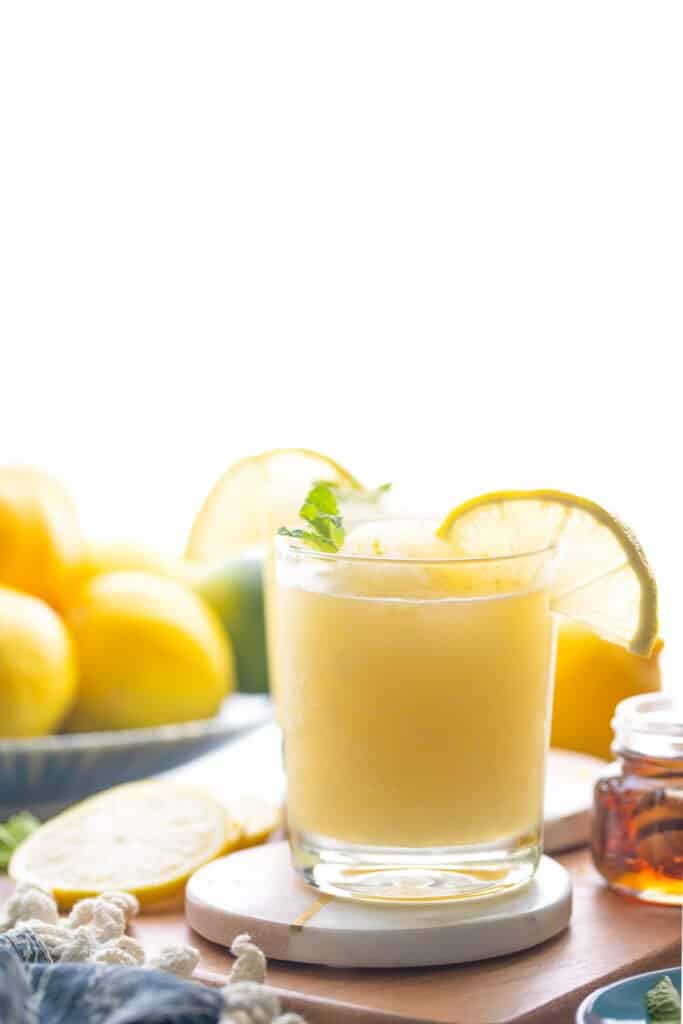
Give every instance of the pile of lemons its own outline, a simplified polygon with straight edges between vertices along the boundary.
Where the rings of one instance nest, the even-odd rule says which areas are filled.
[[[173,561],[128,545],[89,546],[84,540],[73,503],[57,482],[34,469],[0,468],[0,736],[36,736],[63,728],[81,731],[147,726],[213,716],[232,689],[266,691],[268,684],[263,575],[268,568],[267,545],[278,526],[296,521],[301,500],[314,480],[330,480],[351,495],[370,498],[356,478],[328,456],[306,449],[276,449],[235,462],[215,484],[197,515],[184,556]],[[462,555],[507,554],[541,547],[561,536],[569,551],[552,601],[559,625],[551,744],[608,758],[611,737],[610,718],[620,698],[660,688],[656,585],[635,537],[617,520],[591,501],[558,491],[493,493],[465,502],[450,513],[438,532],[462,548]]]
[[[263,545],[274,526],[296,517],[301,500],[312,480],[321,477],[359,488],[355,480],[328,457],[307,450],[283,449],[239,461],[221,477],[200,509],[183,557],[172,559],[129,543],[89,544],[84,537],[74,503],[59,482],[31,467],[0,467],[0,737],[36,737],[56,731],[93,731],[145,727],[215,716],[225,696],[235,690],[265,692],[268,688],[263,585]]]
[[[74,504],[62,487],[47,475],[32,468],[1,467],[0,472],[0,737],[36,737],[61,729],[84,731],[140,727],[212,717],[234,685],[234,663],[231,641],[211,605],[193,590],[193,569],[181,560],[174,564],[151,553],[126,546],[89,547],[83,536]]]

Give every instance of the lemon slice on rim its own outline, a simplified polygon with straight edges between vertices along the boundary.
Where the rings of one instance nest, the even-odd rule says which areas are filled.
[[[10,862],[9,873],[15,881],[33,884],[52,892],[60,905],[66,909],[82,898],[113,890],[132,892],[143,903],[156,903],[176,895],[199,866],[238,847],[242,836],[241,826],[222,805],[202,790],[169,782],[142,782],[117,787],[87,799],[43,825],[18,847]]]
[[[312,450],[291,448],[271,450],[239,461],[231,466],[216,483],[203,504],[192,528],[186,552],[188,558],[206,562],[216,562],[239,556],[249,549],[261,547],[281,525],[290,524],[297,519],[299,509],[307,492],[316,480],[323,479],[357,490],[363,489],[359,482],[333,459]]]
[[[493,492],[470,500],[452,510],[438,529],[438,536],[449,541],[460,557],[497,557],[541,550],[552,545],[558,545],[559,555],[552,592],[551,607],[556,611],[640,655],[648,656],[657,638],[657,593],[656,584],[641,547],[634,534],[615,517],[599,505],[585,498],[555,490]]]

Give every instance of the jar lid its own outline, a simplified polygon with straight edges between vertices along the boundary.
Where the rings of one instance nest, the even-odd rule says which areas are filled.
[[[617,752],[624,752],[628,751],[646,756],[666,758],[683,757],[683,706],[670,695],[650,693],[632,697],[622,701],[617,705],[612,724],[614,739],[613,749]]]

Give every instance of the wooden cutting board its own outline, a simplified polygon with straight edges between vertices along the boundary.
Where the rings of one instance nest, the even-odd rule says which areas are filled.
[[[282,990],[289,1006],[304,1011],[311,1024],[381,1024],[390,1021],[419,1024],[574,1024],[574,1012],[586,994],[618,977],[680,963],[680,913],[676,909],[651,907],[628,901],[608,891],[597,874],[584,847],[589,835],[593,781],[604,763],[584,755],[555,750],[550,752],[545,815],[545,841],[548,852],[568,851],[556,858],[571,871],[574,893],[574,910],[569,930],[535,949],[491,961],[454,967],[377,970],[353,970],[271,962],[268,980]],[[243,785],[265,798],[278,799],[284,794],[279,730],[272,724],[177,773],[210,786],[217,795]],[[201,950],[200,977],[209,984],[223,984],[233,961],[223,948],[207,942],[177,919],[161,918],[143,920],[140,926],[150,942],[191,941]]]
[[[556,858],[571,871],[574,893],[574,910],[569,930],[534,949],[488,961],[452,967],[397,969],[341,969],[270,962],[268,982],[280,990],[288,1008],[300,1010],[311,1024],[557,1024],[574,1024],[575,1010],[586,994],[615,979],[653,969],[681,964],[681,910],[648,906],[611,894],[595,872],[587,850],[575,849]],[[282,796],[278,730],[272,725],[178,772],[196,783],[207,783],[218,793],[248,790],[272,800]],[[586,841],[592,780],[597,764],[590,759],[555,752],[551,758],[546,830],[550,849],[564,849]],[[132,930],[152,952],[169,943],[188,942],[200,949],[199,979],[210,985],[224,985],[233,961],[227,950],[202,939],[187,926],[180,906],[140,917]],[[0,875],[0,902],[6,898],[11,884]]]
[[[288,1008],[304,1012],[310,1024],[533,1024],[574,1024],[574,1012],[587,993],[623,976],[681,964],[681,912],[676,908],[654,907],[627,900],[608,891],[594,871],[587,851],[574,851],[557,858],[571,872],[574,888],[574,910],[570,929],[536,949],[493,960],[454,967],[378,970],[346,970],[270,962],[267,981],[279,990]],[[198,948],[202,957],[196,976],[209,985],[224,985],[234,961],[226,950],[202,939],[186,925],[181,908],[143,915],[135,924],[132,932],[152,951],[170,943],[189,942]],[[4,901],[11,887],[7,879],[0,875],[0,901]]]
[[[326,968],[270,961],[267,981],[281,992],[287,1007],[304,1013],[310,1024],[538,1024],[574,1024],[575,1010],[587,993],[618,978],[658,968],[681,964],[681,912],[676,908],[647,906],[610,893],[594,870],[587,851],[579,850],[557,857],[571,872],[574,889],[573,919],[568,930],[535,949],[488,961],[454,967],[374,970]],[[198,977],[207,984],[224,985],[233,961],[227,950],[204,940],[186,925],[181,910],[147,915],[139,919],[133,931],[151,950],[174,942],[188,942],[199,948],[201,956]]]

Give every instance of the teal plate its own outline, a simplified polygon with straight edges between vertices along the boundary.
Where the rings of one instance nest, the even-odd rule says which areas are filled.
[[[594,992],[583,1001],[576,1014],[576,1024],[647,1024],[647,1016],[645,1008],[645,995],[659,980],[668,975],[680,993],[681,989],[681,970],[678,966],[668,969],[645,973],[621,980]]]

